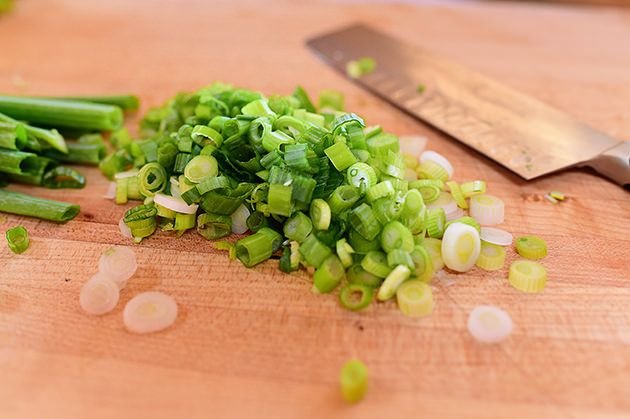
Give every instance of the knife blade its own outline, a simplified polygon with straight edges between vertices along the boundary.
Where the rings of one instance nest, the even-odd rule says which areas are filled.
[[[464,67],[361,24],[357,24],[307,40],[307,45],[329,64],[345,74],[347,62],[368,56],[377,62],[376,70],[353,81],[397,107],[441,130],[514,172],[527,181],[571,166],[589,166],[622,185],[630,185],[630,142],[621,141],[576,120],[567,114],[537,100]]]

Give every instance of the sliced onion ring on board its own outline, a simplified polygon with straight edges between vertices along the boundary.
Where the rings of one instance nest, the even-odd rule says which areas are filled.
[[[513,327],[513,323],[511,317],[503,310],[494,306],[482,305],[474,308],[469,315],[467,325],[468,330],[475,340],[484,343],[496,343],[501,341],[511,334]]]
[[[481,227],[480,232],[480,237],[483,241],[494,244],[502,246],[508,246],[512,244],[513,238],[512,234],[504,230],[498,228],[490,227]]]
[[[109,312],[115,308],[119,300],[119,288],[117,284],[105,274],[99,272],[87,281],[81,289],[79,299],[80,305],[85,312],[92,315],[101,315]]]
[[[131,278],[135,273],[137,269],[137,263],[135,253],[128,247],[115,246],[104,250],[99,260],[99,271],[107,276],[112,280],[121,288],[125,286],[129,278]]]
[[[177,304],[173,298],[163,293],[154,291],[149,291],[137,295],[129,301],[125,307],[123,314],[123,320],[126,328],[131,332],[141,334],[155,332],[165,329],[172,325],[176,320],[178,312]]]
[[[429,150],[423,152],[420,157],[420,162],[423,163],[426,161],[431,161],[439,165],[444,169],[445,169],[448,174],[449,178],[452,178],[454,171],[453,167],[449,160],[445,157],[438,153],[434,151]]]

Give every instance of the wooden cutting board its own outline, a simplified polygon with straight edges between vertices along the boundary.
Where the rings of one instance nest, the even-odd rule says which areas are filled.
[[[551,279],[541,295],[523,295],[506,284],[506,270],[490,273],[477,270],[434,285],[437,307],[432,317],[416,321],[402,317],[393,303],[375,304],[360,315],[341,310],[335,296],[315,296],[306,274],[281,274],[273,261],[250,270],[228,260],[194,232],[177,241],[162,233],[135,247],[140,266],[113,313],[99,318],[84,316],[77,303],[80,287],[95,271],[100,252],[110,244],[126,244],[116,226],[126,208],[102,199],[107,183],[95,169],[86,169],[89,186],[83,191],[15,189],[81,204],[82,211],[76,220],[62,226],[13,216],[0,220],[1,231],[19,223],[28,227],[33,243],[25,255],[15,256],[0,242],[0,409],[2,418],[207,417],[322,418],[326,417],[465,418],[629,418],[630,410],[630,194],[588,172],[573,171],[528,183],[360,90],[319,62],[302,44],[308,36],[358,19],[470,66],[560,108],[619,138],[630,138],[630,12],[621,10],[497,4],[432,5],[269,3],[213,4],[209,2],[22,0],[11,15],[0,17],[0,91],[18,94],[63,94],[137,92],[143,100],[143,111],[180,91],[220,80],[272,93],[288,93],[300,82],[312,93],[330,87],[346,93],[347,107],[397,134],[423,134],[430,138],[429,146],[453,160],[456,180],[487,179],[490,192],[506,200],[506,228],[516,234],[538,234],[549,243],[549,255],[544,261]],[[130,335],[122,326],[122,307],[133,295],[146,290],[161,290],[176,298],[181,313],[173,329],[149,336]],[[477,345],[466,332],[467,313],[478,304],[496,304],[510,313],[516,325],[513,335],[500,346]],[[362,403],[351,407],[340,400],[337,381],[340,365],[353,356],[363,359],[370,369],[370,391]],[[550,190],[562,190],[569,198],[556,206],[542,198]]]

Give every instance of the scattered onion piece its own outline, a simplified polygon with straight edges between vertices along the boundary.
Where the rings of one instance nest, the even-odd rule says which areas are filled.
[[[444,263],[448,268],[460,272],[466,272],[472,268],[477,260],[480,252],[480,241],[479,234],[475,228],[469,225],[461,223],[453,223],[445,230],[442,240],[441,252]]]
[[[490,243],[502,246],[508,246],[512,244],[513,238],[512,234],[504,230],[498,228],[488,227],[481,227],[480,232],[480,236],[481,240]]]
[[[117,304],[120,296],[118,285],[110,278],[105,274],[100,272],[96,274],[84,284],[80,292],[79,300],[81,308],[87,313],[93,315],[100,315],[105,314],[113,310]]]
[[[470,198],[470,216],[474,218],[482,225],[495,225],[503,223],[504,219],[504,202],[500,199],[491,195],[485,194],[475,195]]]
[[[465,216],[465,212],[463,209],[459,208],[456,211],[448,213],[445,214],[446,220],[447,222],[455,220],[464,216]]]
[[[475,340],[484,343],[497,343],[503,340],[509,336],[513,329],[513,323],[511,318],[508,313],[498,307],[486,305],[482,305],[474,308],[469,315],[467,324],[468,330]]]
[[[123,320],[126,328],[131,332],[141,334],[160,331],[169,327],[175,322],[178,312],[177,304],[173,298],[163,293],[154,291],[149,291],[137,295],[129,301],[125,307],[123,314]]]
[[[130,278],[134,275],[137,269],[137,263],[135,253],[130,248],[126,247],[115,246],[104,250],[99,260],[99,271],[106,275],[122,289]]]
[[[163,194],[164,193],[156,193],[154,197],[154,202],[166,208],[181,214],[196,214],[198,208],[197,204],[188,205],[183,199]]]
[[[437,164],[447,171],[449,179],[453,177],[454,170],[452,165],[447,158],[438,153],[434,151],[425,151],[421,154],[420,158],[420,162],[423,163],[427,161],[431,161]]]

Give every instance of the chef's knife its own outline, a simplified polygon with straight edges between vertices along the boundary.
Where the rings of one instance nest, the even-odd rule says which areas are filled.
[[[376,62],[376,70],[355,80],[359,84],[397,107],[445,132],[528,180],[573,166],[590,166],[601,174],[626,187],[630,186],[630,142],[620,141],[587,125],[552,107],[454,63],[407,44],[362,24],[357,24],[308,40],[307,44],[327,62],[345,74],[348,61],[371,56]]]

